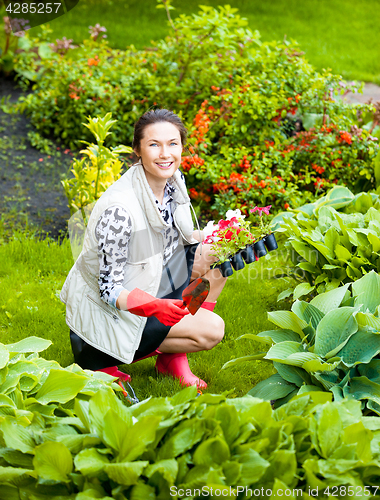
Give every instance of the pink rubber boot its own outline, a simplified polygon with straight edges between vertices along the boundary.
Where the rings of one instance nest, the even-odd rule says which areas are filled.
[[[170,375],[180,380],[181,385],[186,386],[197,385],[198,389],[207,389],[207,384],[203,380],[195,376],[191,371],[188,362],[186,353],[163,353],[158,355],[155,367],[158,372],[166,375]]]
[[[96,370],[94,371],[98,371],[106,373],[114,377],[116,377],[126,382],[130,382],[131,381],[131,377],[130,375],[125,373],[118,370],[117,366],[112,366],[114,367],[109,367],[102,369]]]

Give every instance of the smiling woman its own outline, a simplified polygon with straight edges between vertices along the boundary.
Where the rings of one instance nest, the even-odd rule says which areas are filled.
[[[61,299],[66,305],[66,321],[70,329],[70,337],[76,362],[84,368],[102,370],[126,380],[131,378],[117,369],[117,364],[130,363],[157,354],[156,371],[179,378],[183,385],[196,385],[200,388],[206,388],[207,384],[192,373],[185,353],[211,349],[222,340],[224,333],[224,321],[212,311],[226,281],[218,269],[210,269],[215,260],[209,245],[200,243],[204,239],[202,233],[194,231],[190,209],[191,205],[183,175],[179,169],[183,147],[186,143],[186,129],[178,116],[164,108],[146,112],[135,124],[133,148],[140,160],[134,165],[99,198],[91,214],[82,251],[70,272],[62,289]],[[193,316],[185,309],[182,293],[189,283],[203,275],[210,283],[209,299]]]

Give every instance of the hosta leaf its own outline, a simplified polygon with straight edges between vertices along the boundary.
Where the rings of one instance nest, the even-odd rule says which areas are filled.
[[[343,441],[348,444],[356,444],[356,452],[359,459],[364,462],[369,462],[372,458],[371,445],[371,441],[373,437],[371,430],[365,428],[364,424],[360,421],[352,424],[346,427],[343,432]]]
[[[274,367],[283,379],[290,383],[292,383],[298,386],[303,386],[301,385],[306,381],[304,380],[309,378],[307,374],[301,369],[299,367],[287,365],[279,362],[274,361],[273,363]]]
[[[318,372],[331,371],[333,370],[339,365],[340,361],[337,361],[333,363],[328,363],[324,362],[320,359],[314,359],[304,363],[302,366],[303,369],[310,373],[314,372]]]
[[[364,308],[363,311],[364,313],[368,309],[371,314],[375,312],[378,305],[379,305],[380,289],[380,277],[375,271],[371,271],[352,284],[353,294],[355,297],[355,306],[362,304]]]
[[[277,302],[278,302],[290,296],[293,292],[293,288],[287,288],[287,289],[283,291],[279,294],[277,298]]]
[[[270,462],[261,457],[259,453],[253,449],[250,449],[245,452],[239,456],[238,461],[242,465],[241,472],[241,476],[239,480],[239,485],[245,486],[250,485],[255,483],[261,479],[265,472],[270,466]]]
[[[261,332],[257,335],[259,338],[262,337],[266,339],[270,339],[273,343],[277,343],[285,341],[290,341],[299,342],[300,340],[300,335],[295,332],[291,330],[279,329],[281,330],[272,330]]]
[[[191,422],[187,420],[180,422],[174,430],[159,449],[157,456],[158,460],[174,458],[190,449],[201,440],[206,429],[204,420],[197,418],[193,418]]]
[[[33,336],[29,337],[25,338],[18,342],[11,344],[7,344],[6,347],[9,352],[26,353],[32,352],[37,353],[45,350],[53,343],[49,340]]]
[[[291,240],[291,244],[298,254],[304,259],[308,262],[314,267],[315,267],[317,260],[317,252],[316,252],[309,246],[296,240]]]
[[[8,467],[0,466],[0,482],[1,488],[2,490],[7,483],[11,483],[15,481],[21,477],[25,475],[33,475],[33,470],[30,470],[22,468]],[[0,497],[1,498],[6,498],[4,497]]]
[[[0,369],[4,368],[7,364],[9,360],[9,352],[7,348],[2,344],[0,344]]]
[[[310,301],[310,304],[319,309],[322,313],[326,314],[333,309],[338,308],[342,301],[345,296],[349,283],[340,287],[325,293],[318,295]]]
[[[374,252],[379,253],[380,251],[380,238],[377,236],[371,233],[367,235],[367,237],[372,246],[373,253]]]
[[[309,324],[311,321],[311,326],[315,329],[324,315],[324,313],[320,311],[317,307],[310,303],[303,301],[297,301],[293,303],[291,310],[301,318]]]
[[[317,327],[315,341],[315,353],[328,359],[336,354],[340,350],[341,350],[348,340],[358,329],[358,324],[354,316],[359,309],[348,307],[341,307],[328,312],[320,322]]]
[[[340,260],[347,261],[351,259],[352,255],[352,254],[347,248],[342,245],[338,244],[335,248],[335,254],[336,258]]]
[[[142,473],[145,468],[150,463],[147,461],[135,461],[133,462],[128,462],[111,464],[105,465],[104,469],[110,479],[111,479],[117,483],[127,486],[133,485],[137,483]]]
[[[345,396],[350,395],[354,397],[355,399],[360,400],[368,399],[373,401],[380,405],[380,384],[375,383],[370,380],[364,376],[358,377],[353,377],[350,381],[349,385],[345,388],[344,393]]]
[[[308,283],[300,283],[300,284],[296,286],[293,293],[293,297],[295,300],[302,296],[306,295],[316,288],[314,287],[316,286],[312,286]]]
[[[91,448],[83,450],[76,455],[74,462],[76,469],[80,471],[82,475],[93,477],[98,475],[104,468],[105,464],[109,463],[107,457],[101,454],[94,448]]]
[[[253,355],[244,356],[242,357],[233,359],[227,362],[223,365],[221,369],[224,369],[229,368],[236,365],[250,361],[255,360],[263,359],[266,354],[266,352],[260,352],[260,353]]]
[[[352,336],[350,338],[347,343],[337,354],[346,366],[351,367],[360,363],[369,363],[380,351],[380,335],[364,330],[359,330]]]
[[[73,460],[70,452],[63,443],[48,441],[35,448],[35,456],[33,460],[33,464],[36,472],[40,478],[54,481],[65,482],[69,482],[70,480],[68,476],[73,470]]]
[[[214,466],[214,463],[221,464],[230,458],[230,451],[228,445],[223,437],[218,436],[216,437],[212,437],[202,442],[197,448],[193,456],[193,461],[195,465],[205,465]]]
[[[357,369],[360,374],[366,377],[373,382],[379,384],[380,386],[380,360],[378,359],[373,359],[370,363],[366,364],[361,364],[357,366]]]
[[[16,419],[12,417],[6,417],[1,423],[1,431],[3,435],[3,438],[7,447],[16,450],[20,451],[24,453],[33,453],[35,448],[35,443],[32,437],[30,429],[18,423]]]
[[[292,330],[300,335],[301,341],[304,336],[303,329],[308,325],[305,321],[299,318],[296,314],[291,311],[275,311],[273,312],[268,312],[268,317],[269,321],[270,321],[278,326],[283,329]]]
[[[270,400],[282,398],[286,396],[290,393],[294,391],[297,387],[296,385],[289,383],[285,380],[278,374],[274,374],[267,379],[261,381],[252,389],[248,393],[248,395],[259,398],[269,401]]]
[[[162,460],[148,466],[145,470],[144,475],[149,478],[158,471],[165,480],[166,480],[169,485],[173,485],[177,476],[178,472],[178,464],[177,460],[173,459],[169,459],[165,460]]]
[[[318,415],[318,420],[317,435],[323,458],[328,458],[334,451],[340,443],[343,427],[339,413],[336,407],[331,403],[326,403]]]
[[[265,359],[269,359],[279,361],[283,360],[287,358],[292,354],[301,352],[305,352],[300,342],[285,341],[274,345],[269,350],[264,358]]]
[[[156,436],[156,432],[161,421],[161,417],[146,416],[141,418],[131,427],[129,427],[125,433],[125,437],[120,446],[120,452],[117,461],[122,462],[131,461],[135,460],[144,453],[148,445],[155,441]],[[171,457],[161,457],[164,458],[173,458]]]
[[[52,369],[50,372],[48,377],[35,396],[36,400],[40,403],[47,404],[55,401],[59,403],[66,403],[75,397],[87,383],[87,378],[76,375],[65,370],[56,370]]]
[[[336,370],[332,370],[331,372],[316,372],[312,374],[312,378],[314,378],[319,382],[320,382],[325,389],[329,390],[335,385],[338,383],[339,378],[338,374]]]

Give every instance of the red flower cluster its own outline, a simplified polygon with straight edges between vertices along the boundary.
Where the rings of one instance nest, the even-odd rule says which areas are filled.
[[[313,171],[314,169],[317,173],[321,174],[326,170],[321,166],[319,166],[315,164],[312,164]]]
[[[197,155],[199,154],[195,154],[192,156],[186,156],[182,158],[182,160],[181,165],[184,171],[189,171],[192,167],[196,167],[201,166],[204,164],[204,160]],[[192,148],[190,146],[190,152]]]
[[[350,133],[346,131],[341,131],[339,132],[340,136],[338,139],[338,142],[343,143],[341,142],[346,142],[347,144],[351,144],[352,142],[352,137]]]
[[[201,143],[204,142],[204,138],[207,133],[209,129],[210,119],[207,114],[205,109],[209,101],[206,100],[202,102],[201,107],[195,117],[194,121],[195,129],[192,133],[190,137],[195,139],[194,145],[196,146]]]

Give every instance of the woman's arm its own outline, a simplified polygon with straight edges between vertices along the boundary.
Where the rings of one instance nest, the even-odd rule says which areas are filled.
[[[124,292],[129,292],[123,287],[124,275],[124,267],[127,260],[129,240],[132,232],[132,221],[127,211],[121,207],[115,206],[104,211],[98,221],[95,232],[98,242],[99,276],[98,280],[100,297],[105,302],[114,307],[118,307],[117,302],[119,295]]]
[[[193,232],[193,238],[195,238],[198,242],[203,241],[204,241],[205,237],[204,236],[203,230],[200,231],[201,239],[199,237],[199,231],[197,230]]]

